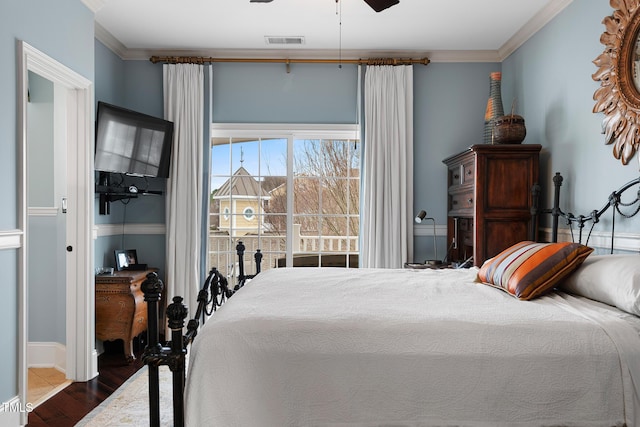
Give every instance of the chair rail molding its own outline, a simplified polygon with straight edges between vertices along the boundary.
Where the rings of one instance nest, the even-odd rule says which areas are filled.
[[[95,224],[94,229],[94,239],[99,237],[119,235],[123,234],[132,235],[157,235],[166,234],[166,225],[163,223],[133,223],[129,224]]]
[[[614,248],[615,251],[631,252],[640,253],[640,233],[628,233],[615,231]],[[588,244],[591,247],[609,251],[611,244],[611,233],[603,231],[592,231]],[[572,241],[572,235],[570,229],[566,228],[562,228],[558,230],[558,241],[568,242]],[[540,229],[541,237],[546,241],[550,241],[552,234],[551,228],[546,227]],[[574,229],[573,234],[576,240],[578,239],[578,231]],[[588,232],[585,228],[583,231],[583,240]]]
[[[0,250],[13,249],[19,249],[22,245],[22,241],[24,234],[23,230],[19,230],[8,230],[0,231]]]

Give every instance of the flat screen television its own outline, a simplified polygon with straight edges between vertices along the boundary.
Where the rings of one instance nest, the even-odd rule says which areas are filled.
[[[174,125],[169,121],[116,106],[100,101],[97,108],[96,121],[95,170],[102,172],[120,173],[135,176],[168,178]]]

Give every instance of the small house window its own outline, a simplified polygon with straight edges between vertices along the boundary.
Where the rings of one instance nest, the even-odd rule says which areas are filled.
[[[254,218],[255,214],[255,213],[252,207],[246,207],[243,211],[244,218],[248,221],[252,220]]]

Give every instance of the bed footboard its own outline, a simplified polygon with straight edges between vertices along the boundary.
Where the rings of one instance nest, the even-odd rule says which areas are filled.
[[[183,394],[186,371],[185,366],[186,351],[182,333],[184,322],[188,312],[187,307],[182,303],[182,297],[174,297],[173,302],[167,308],[168,325],[171,330],[171,340],[168,346],[164,346],[159,342],[158,315],[158,305],[164,286],[155,272],[147,274],[147,278],[141,285],[147,302],[148,316],[148,342],[141,360],[148,366],[149,378],[149,392],[150,426],[160,426],[159,387],[159,366],[168,365],[173,374],[173,410],[174,426],[184,426],[184,407]]]
[[[260,272],[262,253],[258,249],[255,254],[256,274],[252,275],[245,275],[243,261],[245,246],[239,241],[236,248],[239,259],[239,271],[238,282],[234,289],[230,289],[227,279],[215,268],[211,269],[198,295],[195,315],[188,321],[186,333],[182,334],[189,309],[183,304],[183,297],[175,296],[166,310],[168,326],[171,331],[171,340],[163,344],[159,341],[159,304],[164,287],[163,283],[155,272],[149,273],[141,286],[148,309],[147,343],[142,356],[143,363],[148,365],[149,379],[149,393],[150,427],[160,426],[159,366],[167,365],[172,373],[173,413],[174,427],[184,427],[184,393],[186,374],[186,365],[187,347],[196,338],[201,320],[203,325],[207,318],[250,279]]]

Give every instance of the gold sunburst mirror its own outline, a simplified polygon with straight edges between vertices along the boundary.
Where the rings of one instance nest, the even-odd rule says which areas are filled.
[[[605,30],[599,40],[605,46],[605,50],[592,62],[599,68],[591,77],[602,84],[595,92],[593,98],[596,102],[593,113],[604,113],[603,130],[605,137],[605,144],[613,144],[613,155],[625,165],[640,148],[640,14],[639,10],[640,0],[610,0],[610,4],[614,11],[612,15],[604,18]]]

